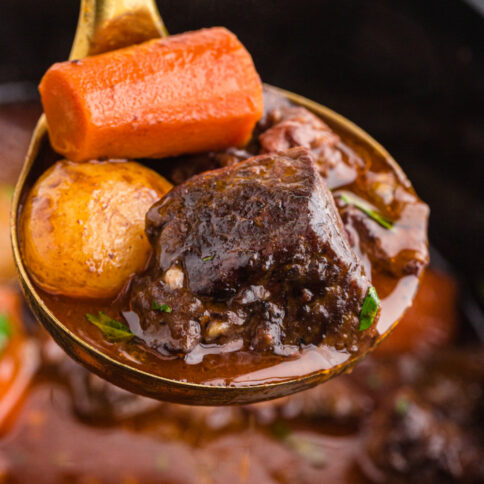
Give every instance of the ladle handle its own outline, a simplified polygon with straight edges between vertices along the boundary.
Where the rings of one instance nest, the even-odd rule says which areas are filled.
[[[76,32],[69,59],[77,59],[138,43],[154,38],[167,36],[168,34],[157,8],[155,0],[81,0],[80,13]]]

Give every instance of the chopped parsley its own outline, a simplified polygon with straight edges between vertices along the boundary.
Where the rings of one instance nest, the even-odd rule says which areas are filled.
[[[128,326],[123,323],[112,318],[102,311],[99,311],[97,316],[92,314],[86,314],[86,319],[91,323],[101,330],[106,339],[111,342],[130,341],[134,336]]]
[[[401,416],[405,416],[408,412],[410,405],[410,403],[408,399],[404,396],[400,396],[396,399],[394,408],[396,413]]]
[[[313,467],[324,467],[327,463],[327,457],[322,447],[308,436],[302,433],[294,433],[290,427],[282,421],[279,421],[274,424],[271,427],[272,434],[288,448],[310,463]]]
[[[0,313],[0,355],[7,345],[12,333],[11,323],[8,317],[5,313]]]
[[[393,228],[393,222],[372,208],[369,204],[349,193],[346,192],[337,194],[344,202],[357,208],[367,215],[372,219],[383,227],[389,230]]]
[[[362,331],[366,330],[372,325],[377,314],[380,306],[380,301],[375,288],[372,285],[368,290],[367,294],[363,303],[362,308],[360,312],[359,319],[360,324],[359,326],[359,330]]]
[[[305,435],[290,434],[285,440],[285,444],[292,450],[307,461],[313,466],[319,468],[324,467],[327,463],[327,457],[322,446]]]
[[[283,440],[291,434],[292,432],[291,428],[283,421],[276,421],[270,428],[274,437],[275,437],[280,440]]]
[[[172,311],[172,307],[164,303],[163,304],[159,304],[158,302],[154,300],[152,303],[152,310],[157,310],[161,312],[171,313]]]
[[[204,262],[213,260],[214,256],[215,255],[211,255],[209,256],[203,257],[202,260]]]

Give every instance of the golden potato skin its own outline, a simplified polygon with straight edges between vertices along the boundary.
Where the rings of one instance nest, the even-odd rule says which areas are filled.
[[[85,298],[109,298],[117,295],[132,275],[144,269],[150,254],[151,248],[144,232],[146,212],[154,202],[160,199],[172,186],[167,180],[151,170],[135,162],[91,162],[80,164],[67,161],[59,161],[51,167],[38,179],[28,196],[21,216],[20,225],[21,248],[26,265],[34,281],[43,289],[52,293]]]

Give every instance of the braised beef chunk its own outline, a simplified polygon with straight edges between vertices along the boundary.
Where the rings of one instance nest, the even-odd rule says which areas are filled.
[[[429,261],[427,242],[427,223],[429,212],[428,206],[419,199],[408,180],[398,167],[389,170],[390,162],[380,163],[373,154],[346,143],[324,121],[304,107],[295,105],[270,90],[264,92],[265,113],[254,132],[252,140],[245,149],[230,148],[222,152],[210,153],[194,156],[179,157],[164,165],[164,175],[176,184],[182,183],[192,176],[204,171],[232,165],[258,153],[275,153],[300,146],[310,149],[314,157],[319,172],[333,192],[337,206],[352,247],[363,260],[368,260],[375,269],[395,277],[410,275],[419,276]],[[383,227],[356,206],[344,202],[339,195],[338,190],[356,193],[368,204],[394,224],[392,230]]]
[[[199,175],[176,187],[148,211],[146,232],[155,250],[148,274],[135,280],[131,292],[131,309],[139,315],[143,339],[151,346],[161,351],[188,353],[199,343],[231,344],[234,349],[243,348],[280,354],[294,354],[301,346],[322,343],[354,353],[370,345],[375,335],[375,324],[365,331],[359,331],[359,315],[370,286],[362,265],[350,246],[330,192],[319,173],[311,152],[303,148],[295,148],[282,153],[257,156],[231,166]]]
[[[479,479],[484,478],[484,466],[480,459],[482,450],[472,435],[454,421],[447,419],[435,408],[430,405],[411,389],[400,389],[375,414],[371,424],[378,432],[372,433],[372,438],[368,440],[368,453],[373,462],[389,476],[394,476],[391,482],[406,482],[412,477],[421,482],[453,482],[463,480],[463,482],[483,482]]]
[[[377,407],[367,423],[363,441],[365,449],[361,454],[360,464],[367,475],[377,482],[418,482],[433,483],[456,482],[484,482],[484,445],[482,423],[484,412],[484,352],[478,348],[468,348],[460,351],[450,350],[428,355],[422,359],[411,356],[366,362],[358,368],[351,377],[364,382],[365,375],[375,381],[374,376],[378,375],[379,385],[375,392]]]
[[[429,214],[429,207],[418,198],[407,179],[398,180],[395,173],[376,173],[368,172],[360,175],[353,188],[362,198],[349,193],[350,199],[346,198],[348,192],[336,190],[334,194],[338,209],[350,239],[350,243],[357,253],[367,255],[374,269],[396,277],[403,277],[407,275],[420,275],[429,262],[427,235],[427,226]],[[358,206],[359,201],[372,210],[373,217]]]
[[[338,153],[334,148],[339,140],[339,138],[321,119],[311,113],[306,109],[302,107],[289,106],[276,109],[271,112],[268,118],[271,122],[272,126],[261,134],[259,138],[263,152],[272,152],[283,151],[293,147],[302,146],[312,149],[319,155],[316,159],[322,174],[327,174],[328,168],[333,166],[337,163]]]
[[[72,408],[77,417],[88,423],[100,423],[106,426],[143,413],[157,407],[157,401],[139,396],[114,385],[92,373],[71,359],[64,358],[58,365],[58,370],[62,378],[66,380],[67,385],[72,395]]]
[[[375,267],[398,277],[409,275],[419,275],[429,262],[426,235],[427,231],[428,207],[415,194],[409,182],[402,173],[368,171],[367,161],[359,157],[340,142],[340,138],[319,118],[303,107],[284,104],[267,113],[260,126],[262,132],[259,137],[262,152],[275,152],[297,146],[309,147],[314,155],[320,173],[327,181],[331,189],[349,184],[374,205],[377,212],[388,211],[393,219],[401,221],[392,231],[384,228],[355,206],[344,203],[337,196],[338,208],[353,247],[360,253],[368,256]]]
[[[323,177],[327,178],[331,169],[339,172],[339,177],[352,179],[355,175],[349,168],[363,168],[365,163],[353,153],[342,150],[339,136],[325,123],[318,117],[305,108],[292,105],[283,105],[274,109],[265,116],[260,126],[262,132],[259,137],[261,152],[266,153],[282,151],[293,147],[302,146],[312,150],[320,173]],[[352,173],[343,173],[348,171]]]

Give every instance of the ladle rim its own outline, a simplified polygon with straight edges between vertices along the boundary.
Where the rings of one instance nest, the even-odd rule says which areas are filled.
[[[308,388],[324,381],[355,365],[365,354],[359,355],[329,370],[321,370],[297,377],[263,383],[241,383],[236,386],[224,385],[213,385],[175,380],[147,372],[107,355],[67,327],[51,312],[37,291],[22,260],[19,242],[18,223],[21,208],[20,203],[27,177],[35,161],[34,155],[38,153],[39,149],[47,134],[46,120],[43,114],[37,123],[27,156],[13,195],[11,219],[11,236],[14,259],[24,294],[35,315],[58,343],[69,355],[100,376],[120,374],[131,378],[115,382],[120,386],[144,395],[164,400],[197,404],[221,404],[246,403],[275,398],[293,393],[304,388]],[[400,167],[383,146],[357,125],[329,108],[307,98],[286,90],[265,84],[265,89],[283,96],[294,103],[305,107],[322,118],[330,124],[351,133],[359,140],[368,145],[389,163],[401,178],[407,179]],[[398,322],[398,319],[379,339],[379,343],[388,335]],[[192,396],[204,396],[199,402]]]

